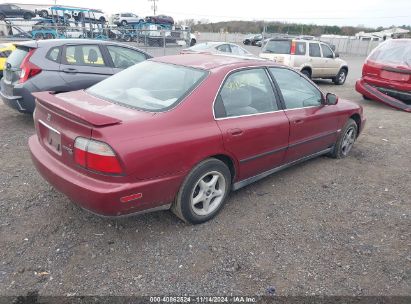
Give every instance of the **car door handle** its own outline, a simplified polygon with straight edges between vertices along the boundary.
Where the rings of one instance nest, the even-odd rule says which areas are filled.
[[[67,68],[62,70],[64,71],[62,72],[69,73],[77,73],[78,72],[77,69],[73,68]]]
[[[304,119],[300,118],[298,118],[294,120],[293,123],[296,124],[302,124],[304,121]]]
[[[238,128],[234,128],[236,129],[229,129],[228,132],[231,136],[239,136],[243,134],[243,130]]]

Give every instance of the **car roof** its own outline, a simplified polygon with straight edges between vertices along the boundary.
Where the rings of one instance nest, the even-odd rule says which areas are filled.
[[[158,57],[149,59],[153,61],[172,64],[206,70],[212,70],[224,66],[228,67],[237,68],[251,66],[259,66],[276,65],[271,61],[263,60],[256,58],[250,58],[227,56],[223,55],[207,54],[185,54],[183,55],[178,55]]]
[[[137,48],[130,45],[120,43],[111,41],[104,40],[88,39],[51,39],[47,40],[32,40],[21,42],[20,42],[14,44],[18,45],[35,48],[44,47],[48,47],[59,46],[69,44],[99,44],[116,45],[120,45],[126,47],[137,49]]]

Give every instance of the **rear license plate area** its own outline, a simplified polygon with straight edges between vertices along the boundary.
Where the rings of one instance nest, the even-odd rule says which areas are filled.
[[[394,81],[400,81],[405,82],[409,80],[410,76],[411,75],[399,73],[383,70],[382,70],[380,74],[381,78]]]
[[[48,150],[50,150],[59,155],[61,155],[62,151],[61,142],[61,133],[57,130],[40,120],[39,119],[40,130],[40,134],[42,138],[44,145],[50,149]]]

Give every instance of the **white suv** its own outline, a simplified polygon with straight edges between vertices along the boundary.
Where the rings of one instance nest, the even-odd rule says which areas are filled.
[[[114,24],[119,25],[125,26],[129,23],[133,23],[142,22],[144,21],[144,19],[132,13],[119,13],[114,15],[114,19],[113,20]]]
[[[281,64],[289,66],[298,70],[309,78],[320,78],[331,79],[335,84],[340,85],[344,84],[348,73],[348,65],[344,60],[340,59],[338,53],[336,53],[325,43],[313,40],[304,40],[284,38],[274,38],[267,41],[262,50],[259,56],[266,59],[273,60]]]

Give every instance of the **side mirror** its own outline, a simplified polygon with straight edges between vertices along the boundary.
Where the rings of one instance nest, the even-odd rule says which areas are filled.
[[[338,99],[337,95],[331,93],[327,93],[326,96],[326,102],[324,102],[328,105],[336,105],[338,103]]]
[[[335,58],[339,58],[340,56],[338,52],[335,52],[334,56],[335,54]]]

